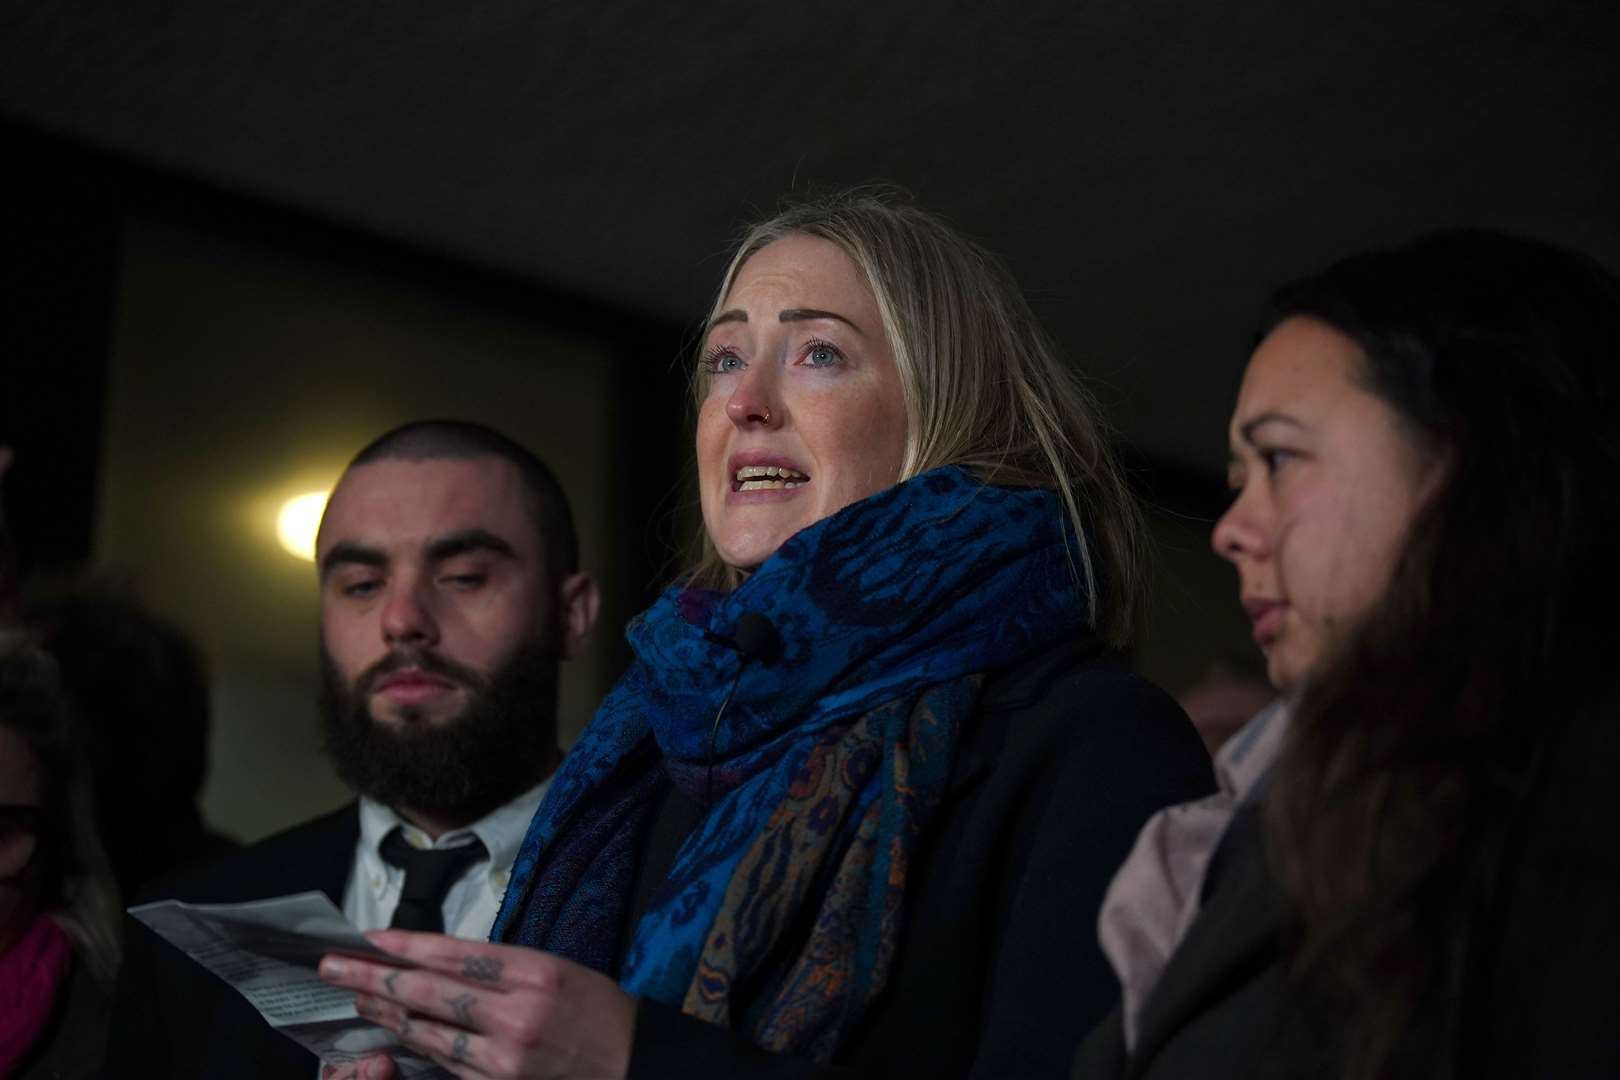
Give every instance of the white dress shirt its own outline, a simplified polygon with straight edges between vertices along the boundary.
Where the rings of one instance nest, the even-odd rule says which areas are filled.
[[[472,864],[448,890],[442,911],[447,935],[470,940],[485,940],[492,927],[517,853],[531,821],[550,784],[548,779],[465,828],[448,831],[435,841],[384,804],[361,796],[359,811],[360,834],[343,904],[344,915],[361,930],[386,929],[393,916],[403,884],[405,871],[388,863],[379,852],[381,842],[396,827],[401,827],[406,841],[418,849],[449,848],[466,844],[473,835],[482,842],[489,857]]]

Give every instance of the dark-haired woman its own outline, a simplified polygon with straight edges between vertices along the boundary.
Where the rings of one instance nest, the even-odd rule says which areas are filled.
[[[1222,795],[1156,816],[1114,882],[1101,919],[1102,941],[1125,986],[1123,1005],[1087,1040],[1073,1070],[1076,1078],[1620,1076],[1612,984],[1620,969],[1620,861],[1613,793],[1620,781],[1620,731],[1614,662],[1620,592],[1620,283],[1584,256],[1494,232],[1431,234],[1401,248],[1358,255],[1278,292],[1230,421],[1234,503],[1214,530],[1214,548],[1238,567],[1242,600],[1284,704],[1257,717],[1216,759]]]

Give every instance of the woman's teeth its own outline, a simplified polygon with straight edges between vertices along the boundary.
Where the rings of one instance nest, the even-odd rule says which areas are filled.
[[[734,491],[772,490],[798,487],[808,482],[809,477],[790,468],[775,466],[745,466],[737,470],[734,477]]]

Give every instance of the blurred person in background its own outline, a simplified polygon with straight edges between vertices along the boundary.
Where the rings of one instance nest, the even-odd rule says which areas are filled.
[[[235,842],[207,828],[197,807],[207,770],[210,717],[209,684],[199,651],[179,630],[148,612],[133,596],[116,587],[96,585],[50,590],[24,599],[0,497],[0,626],[20,622],[52,657],[60,686],[74,718],[75,735],[85,759],[100,841],[123,897],[134,898],[151,882],[239,849]],[[0,446],[0,495],[13,452]]]
[[[25,617],[33,633],[56,662],[62,687],[73,709],[89,764],[101,839],[124,897],[140,896],[150,884],[239,850],[238,843],[208,828],[198,806],[207,773],[211,722],[210,689],[204,662],[197,648],[176,628],[149,612],[131,596],[109,587],[91,587],[25,603]]]
[[[96,840],[90,794],[51,661],[12,630],[0,629],[0,1076],[28,1079],[93,1077],[100,1066],[110,996],[118,962],[118,895]]]
[[[1177,696],[1178,702],[1188,714],[1211,756],[1216,755],[1227,740],[1277,698],[1277,692],[1266,679],[1248,670],[1252,665],[1238,660],[1222,658],[1211,662],[1198,678]]]
[[[1140,516],[1087,394],[1051,345],[1011,276],[985,250],[901,197],[858,190],[800,202],[751,230],[734,255],[709,316],[694,379],[703,547],[690,570],[630,627],[636,660],[577,742],[531,828],[489,946],[389,931],[374,940],[422,967],[412,971],[328,956],[322,975],[359,992],[360,1010],[460,1076],[610,1077],[1027,1075],[1062,1071],[1076,1038],[1063,1020],[1077,1012],[1100,1016],[1118,991],[1092,930],[1105,883],[1152,811],[1210,788],[1207,754],[1173,700],[1123,669],[1118,654],[1145,599]],[[378,1057],[361,1075],[390,1075],[393,1063]]]
[[[1486,231],[1447,231],[1348,258],[1273,295],[1230,422],[1232,505],[1213,530],[1214,549],[1238,568],[1240,595],[1283,704],[1266,710],[1228,742],[1216,761],[1221,796],[1156,816],[1111,886],[1100,934],[1124,986],[1123,1005],[1088,1038],[1073,1067],[1076,1080],[1287,1077],[1612,1077],[1620,1074],[1620,1040],[1613,1035],[1613,982],[1620,969],[1620,821],[1613,804],[1620,777],[1620,691],[1612,665],[1620,647],[1620,482],[1620,281],[1591,259],[1544,243]]]

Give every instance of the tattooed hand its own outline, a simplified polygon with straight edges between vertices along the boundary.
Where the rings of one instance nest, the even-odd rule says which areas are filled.
[[[382,931],[367,935],[379,948],[419,965],[408,970],[346,956],[328,956],[321,962],[321,977],[331,984],[355,990],[357,1011],[394,1033],[406,1044],[461,1077],[494,1078],[530,1077],[621,1078],[627,1073],[636,1002],[607,977],[557,956],[520,947],[468,942],[439,935]],[[397,1075],[390,1060],[375,1057],[362,1063],[357,1076],[370,1080]]]
[[[465,956],[462,962],[462,976],[470,980],[481,982],[498,982],[503,968],[503,963],[500,959],[477,956]]]

